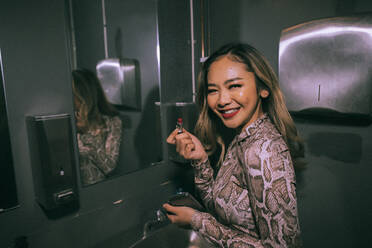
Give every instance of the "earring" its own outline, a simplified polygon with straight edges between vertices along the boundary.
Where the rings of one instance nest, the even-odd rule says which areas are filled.
[[[267,98],[269,96],[269,92],[267,90],[263,90],[260,92],[260,96],[263,98]]]

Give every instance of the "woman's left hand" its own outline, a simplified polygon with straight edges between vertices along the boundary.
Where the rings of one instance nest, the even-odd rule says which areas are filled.
[[[163,205],[163,206],[166,211],[171,213],[173,214],[167,214],[167,216],[171,222],[180,226],[187,226],[191,224],[191,220],[193,215],[196,211],[195,209],[189,207],[181,206],[173,206],[167,203]]]
[[[179,129],[175,129],[168,137],[167,139],[167,143],[171,144],[176,145],[176,151],[182,156],[186,159],[194,160],[199,161],[205,161],[208,157],[208,156],[202,144],[197,137],[196,137],[184,129],[182,133],[179,133]]]

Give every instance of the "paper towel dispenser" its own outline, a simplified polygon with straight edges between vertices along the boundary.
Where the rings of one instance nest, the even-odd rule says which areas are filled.
[[[133,109],[140,110],[141,108],[140,79],[139,81],[139,65],[137,61],[133,59],[121,58],[109,58],[99,61],[96,67],[97,75],[108,100],[113,104],[128,107]]]
[[[351,16],[330,18],[311,21],[288,28],[282,31],[279,49],[279,79],[281,88],[284,94],[289,112],[311,112],[322,115],[337,114],[344,116],[360,116],[371,118],[372,108],[372,13],[366,13]]]
[[[31,162],[36,200],[48,216],[54,218],[74,211],[78,209],[79,203],[76,168],[72,138],[71,118],[69,114],[59,114],[55,115],[46,115],[30,116],[26,117],[31,157]]]

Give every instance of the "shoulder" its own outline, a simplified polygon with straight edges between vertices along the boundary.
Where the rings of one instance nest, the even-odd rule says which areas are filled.
[[[269,118],[262,122],[262,123],[259,130],[258,129],[257,135],[258,135],[264,139],[271,140],[282,139],[282,135],[279,132],[275,126]]]
[[[105,125],[102,131],[106,133],[111,133],[120,135],[122,131],[122,123],[121,119],[117,116],[111,116],[103,115],[104,125]]]
[[[260,125],[254,133],[249,137],[241,142],[241,146],[242,146],[244,150],[252,149],[258,152],[262,152],[266,151],[275,153],[276,152],[282,152],[288,150],[288,147],[282,136],[268,117]]]
[[[267,162],[271,161],[276,160],[276,158],[284,156],[285,157],[289,156],[289,150],[287,145],[282,136],[275,127],[269,119],[268,119],[261,123],[261,124],[255,133],[254,133],[249,137],[241,142],[240,146],[242,150],[245,161],[249,164],[250,167],[257,168],[261,167],[262,162],[266,160]]]
[[[121,125],[122,122],[119,116],[111,116],[103,115],[104,123],[105,121],[106,126],[114,126]]]
[[[286,143],[281,135],[277,130],[273,124],[270,121],[264,124],[260,130],[254,134],[250,143],[247,139],[242,146],[245,166],[248,168],[249,173],[256,175],[262,174],[265,178],[265,181],[271,181],[271,179],[283,176],[294,182],[294,173],[292,161],[287,144]]]
[[[115,116],[111,117],[113,123],[118,124],[122,125],[121,124],[122,122],[119,116]]]

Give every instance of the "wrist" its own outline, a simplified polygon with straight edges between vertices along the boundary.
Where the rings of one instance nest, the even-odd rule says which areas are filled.
[[[207,163],[208,159],[208,155],[203,156],[202,158],[193,160],[191,162],[192,166],[197,167],[199,167],[206,163]]]
[[[190,225],[193,230],[197,231],[201,228],[202,224],[202,217],[200,212],[199,211],[195,211],[192,216],[191,219]]]
[[[196,164],[202,164],[206,162],[208,160],[208,156],[204,157],[200,159],[194,160],[192,161]]]

